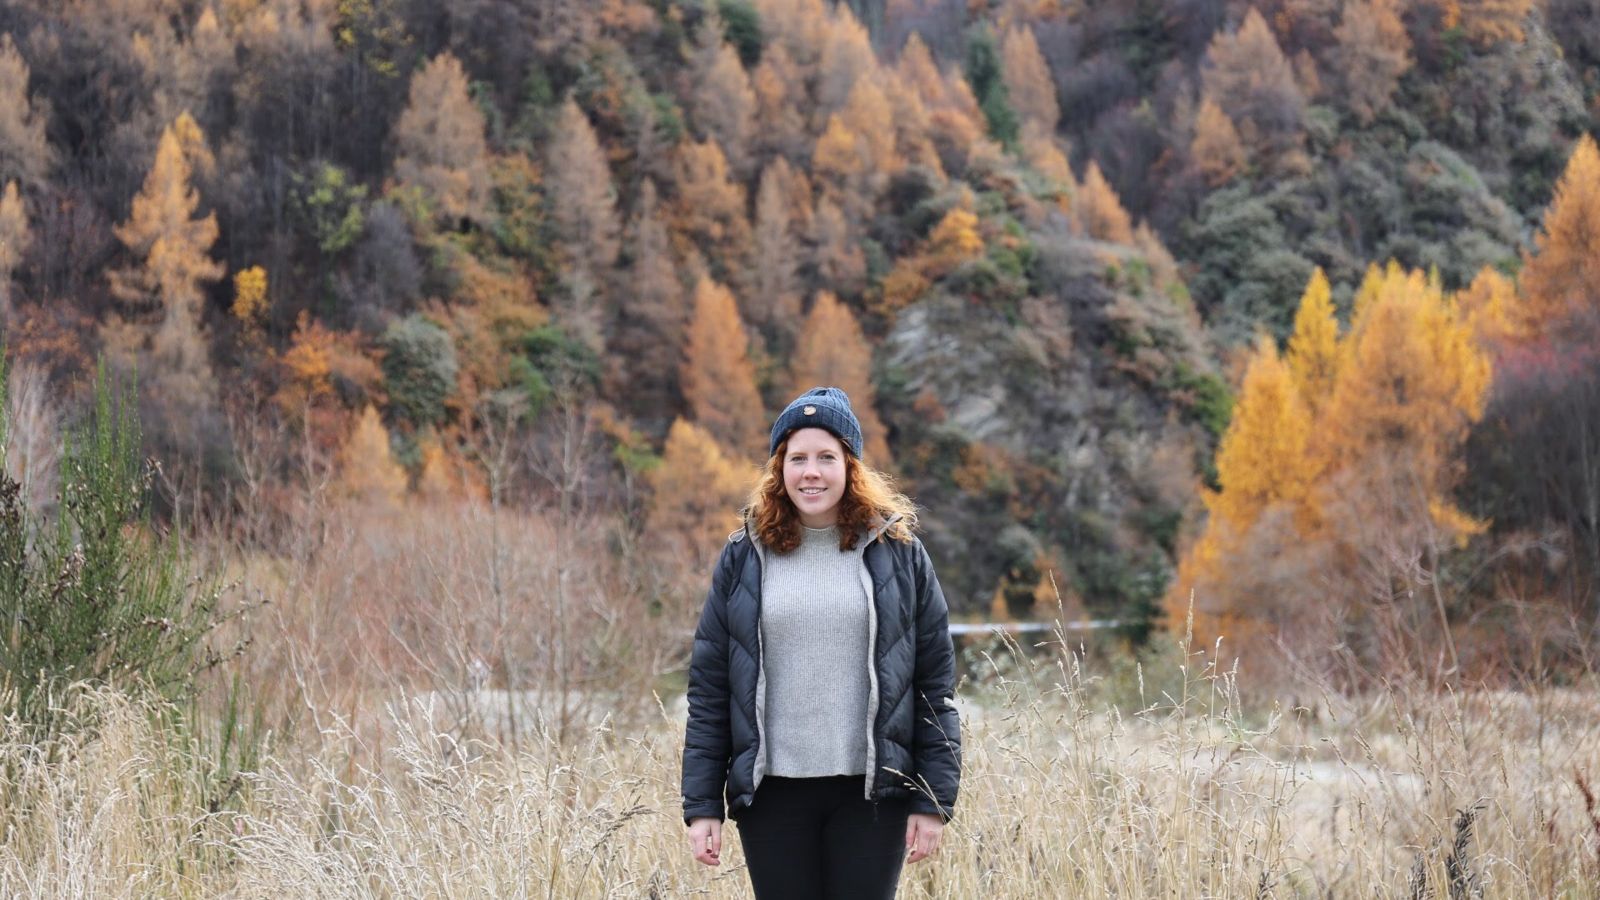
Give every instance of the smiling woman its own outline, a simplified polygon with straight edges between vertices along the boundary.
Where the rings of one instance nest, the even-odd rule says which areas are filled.
[[[893,898],[903,862],[919,862],[937,851],[956,798],[960,774],[960,726],[953,702],[954,662],[946,604],[927,553],[912,531],[917,519],[912,502],[861,459],[862,432],[847,395],[836,388],[816,388],[795,399],[773,423],[767,466],[746,510],[745,527],[731,536],[717,565],[696,636],[691,663],[683,770],[684,815],[694,858],[708,865],[719,865],[724,815],[736,820],[757,898]]]

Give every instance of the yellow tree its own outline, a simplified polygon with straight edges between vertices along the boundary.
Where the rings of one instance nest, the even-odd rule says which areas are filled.
[[[1095,239],[1122,244],[1131,244],[1133,240],[1133,230],[1131,220],[1115,191],[1106,180],[1097,164],[1091,160],[1077,195],[1078,199],[1077,213],[1086,233]]]
[[[944,277],[961,265],[982,255],[986,246],[979,230],[979,220],[971,208],[970,194],[965,194],[961,204],[951,208],[941,219],[929,235],[923,269],[928,276],[934,278]]]
[[[214,391],[207,348],[202,332],[204,284],[221,278],[224,268],[207,254],[219,234],[214,212],[195,219],[201,198],[190,185],[191,169],[177,134],[196,127],[187,112],[163,132],[152,167],[139,194],[133,198],[130,218],[113,230],[139,265],[111,272],[112,290],[123,316],[108,322],[104,334],[109,354],[125,365],[143,359],[141,369],[152,389],[169,393],[175,400],[204,402]]]
[[[817,386],[835,386],[845,391],[861,423],[864,436],[864,458],[877,468],[885,468],[891,465],[885,429],[876,412],[874,388],[871,379],[872,350],[853,314],[831,292],[823,291],[818,294],[801,331],[797,348],[791,363],[791,396]]]
[[[647,526],[650,533],[680,540],[688,552],[682,554],[697,572],[713,562],[730,532],[738,526],[737,512],[754,483],[755,468],[726,453],[705,429],[679,418],[672,423],[663,448],[661,464],[647,476],[652,490],[647,513]],[[696,473],[694,478],[682,477],[688,471]]]
[[[1215,187],[1227,183],[1243,171],[1248,161],[1246,150],[1232,121],[1216,102],[1206,97],[1202,102],[1195,121],[1195,131],[1190,147],[1190,154],[1196,167],[1209,185]]]
[[[1545,212],[1543,226],[1535,238],[1537,252],[1525,259],[1521,277],[1527,330],[1533,334],[1556,335],[1568,330],[1576,322],[1588,320],[1591,330],[1596,316],[1600,316],[1600,153],[1593,138],[1586,134],[1579,139],[1555,188],[1553,199]]]
[[[681,377],[684,396],[695,422],[727,449],[744,458],[754,460],[766,458],[767,436],[762,403],[756,386],[754,366],[748,354],[748,339],[731,291],[707,277],[702,277],[696,288]]]
[[[1471,424],[1481,416],[1491,374],[1490,358],[1478,343],[1473,324],[1433,281],[1419,271],[1406,272],[1392,265],[1378,278],[1344,342],[1346,348],[1318,433],[1322,460],[1331,471],[1359,468],[1375,460],[1398,461],[1439,525],[1459,530],[1471,527],[1448,498],[1457,474],[1455,455]]]
[[[393,458],[389,436],[374,407],[368,404],[359,418],[353,431],[340,451],[339,488],[344,494],[373,505],[391,505],[400,502],[406,493],[408,481],[405,471]]]
[[[1287,346],[1287,362],[1301,396],[1314,414],[1330,394],[1338,372],[1340,357],[1338,326],[1331,298],[1331,288],[1323,270],[1319,266],[1314,271],[1301,300],[1294,319],[1293,330]]]
[[[1196,638],[1205,645],[1221,634],[1249,626],[1250,618],[1273,619],[1270,597],[1244,596],[1244,582],[1233,579],[1229,562],[1240,554],[1262,516],[1276,506],[1297,514],[1310,493],[1316,468],[1309,450],[1313,420],[1295,384],[1295,378],[1269,337],[1261,336],[1249,361],[1230,423],[1219,444],[1216,456],[1219,491],[1202,495],[1209,514],[1204,533],[1186,555],[1166,606],[1170,621],[1183,622],[1194,591]]]
[[[1523,316],[1515,282],[1489,266],[1484,266],[1468,286],[1456,296],[1461,313],[1472,323],[1475,332],[1482,339],[1489,342],[1515,341],[1525,337]]]

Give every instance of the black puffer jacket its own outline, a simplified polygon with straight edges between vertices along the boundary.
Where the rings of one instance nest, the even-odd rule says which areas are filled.
[[[874,661],[868,709],[872,719],[865,781],[867,800],[909,796],[912,811],[951,817],[960,776],[960,731],[954,700],[954,663],[946,603],[925,548],[915,538],[907,542],[874,535],[862,556],[872,585],[870,652]],[[688,689],[689,709],[682,772],[684,818],[723,817],[725,811],[735,818],[750,804],[765,770],[762,658],[760,630],[763,548],[743,530],[732,535],[718,562],[694,641]]]

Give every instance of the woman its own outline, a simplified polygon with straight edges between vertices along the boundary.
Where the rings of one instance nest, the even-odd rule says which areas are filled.
[[[893,898],[903,861],[918,862],[936,852],[956,798],[960,769],[960,727],[953,702],[954,670],[946,603],[926,551],[912,532],[916,517],[911,502],[860,460],[863,434],[844,391],[818,387],[793,400],[772,426],[768,463],[746,511],[744,527],[730,536],[718,563],[695,637],[688,686],[689,709],[682,774],[684,812],[692,852],[700,863],[719,865],[724,812],[736,821],[757,900],[800,898]]]

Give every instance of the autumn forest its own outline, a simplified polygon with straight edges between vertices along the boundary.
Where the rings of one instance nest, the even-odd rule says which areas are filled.
[[[497,684],[576,666],[534,638],[507,638],[525,615],[597,635],[577,653],[599,668],[629,660],[681,626],[752,482],[772,415],[800,389],[830,383],[850,392],[866,431],[866,457],[914,497],[956,617],[1113,621],[1090,641],[1131,650],[1174,631],[1256,653],[1261,667],[1357,687],[1390,674],[1498,679],[1579,671],[1593,650],[1600,574],[1600,181],[1600,18],[1587,0],[1188,0],[1117,3],[1054,0],[8,0],[0,5],[0,298],[8,371],[7,465],[30,504],[51,510],[66,436],[91,406],[98,366],[136,393],[144,451],[156,461],[149,514],[272,596],[303,596],[306,613],[393,666],[437,674],[486,666]],[[392,571],[432,529],[485,549],[482,605],[502,618],[435,659],[403,659],[453,626],[432,611],[429,587]],[[359,653],[322,648],[330,669],[360,670]]]

